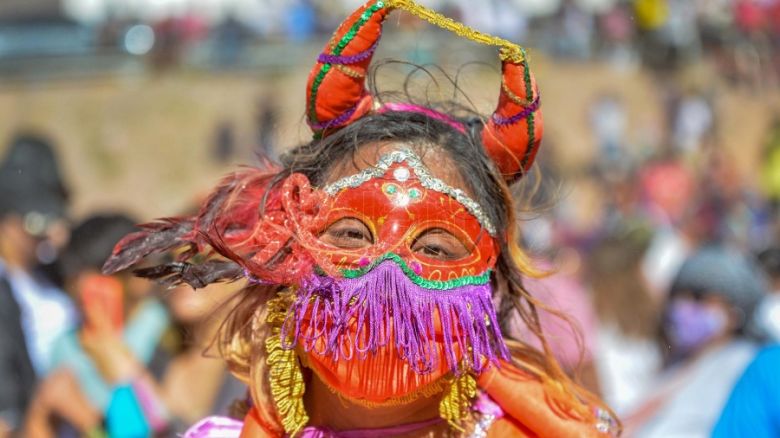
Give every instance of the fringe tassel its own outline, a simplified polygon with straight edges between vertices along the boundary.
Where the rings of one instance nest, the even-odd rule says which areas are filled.
[[[303,397],[305,390],[305,383],[300,363],[294,350],[283,348],[280,326],[284,320],[287,306],[285,304],[287,297],[281,296],[267,302],[269,307],[267,321],[272,328],[272,334],[265,340],[266,354],[266,363],[269,371],[269,384],[275,405],[285,431],[288,435],[293,436],[303,428],[309,421],[303,401]]]
[[[281,329],[282,348],[292,350],[298,345],[305,351],[339,360],[364,359],[383,346],[394,345],[400,357],[407,362],[415,373],[423,375],[440,368],[440,361],[445,360],[450,372],[459,376],[464,369],[479,372],[502,359],[508,359],[509,354],[501,333],[492,300],[490,284],[462,284],[447,290],[427,289],[414,283],[393,260],[386,260],[362,276],[354,279],[335,279],[315,275],[303,283]]]
[[[477,393],[477,383],[475,377],[469,373],[464,373],[457,377],[453,380],[444,397],[439,404],[439,411],[441,418],[447,421],[450,427],[461,432],[465,431],[462,425],[463,421],[467,418],[471,411],[471,404]]]

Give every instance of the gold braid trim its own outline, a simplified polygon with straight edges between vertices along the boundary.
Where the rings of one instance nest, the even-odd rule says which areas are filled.
[[[335,64],[334,67],[341,72],[346,75],[355,79],[361,79],[365,77],[366,76],[353,69],[349,67],[343,65],[337,64]]]
[[[465,431],[462,426],[463,421],[469,417],[472,400],[476,397],[477,391],[477,384],[476,379],[471,373],[464,373],[454,379],[439,405],[439,411],[441,418],[447,421],[450,427],[461,432]]]
[[[271,327],[271,335],[265,340],[266,354],[266,362],[268,369],[269,385],[274,402],[286,433],[293,436],[305,426],[309,420],[303,401],[303,397],[305,390],[305,383],[300,364],[294,350],[286,350],[282,348],[280,331],[287,311],[288,293],[271,300],[267,303],[268,309],[268,315],[266,321]]]
[[[518,105],[525,107],[529,106],[532,102],[528,100],[521,98],[514,93],[506,83],[502,79],[502,88],[508,98]]]
[[[525,52],[520,46],[507,40],[478,31],[462,23],[457,22],[433,10],[420,5],[412,0],[384,0],[385,5],[404,10],[438,27],[449,31],[457,35],[478,43],[498,47],[500,48],[499,56],[502,61],[509,61],[518,64],[522,62],[525,58]]]

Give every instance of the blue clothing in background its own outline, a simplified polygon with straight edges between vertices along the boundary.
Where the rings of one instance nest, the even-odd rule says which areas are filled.
[[[740,378],[734,388],[713,431],[713,437],[717,438],[736,437],[744,436],[753,438],[780,437],[780,345],[764,348],[759,353]]]
[[[56,367],[65,367],[71,370],[79,381],[80,387],[84,394],[93,406],[102,412],[106,410],[111,400],[113,389],[102,377],[89,355],[83,350],[76,331],[71,331],[60,337],[54,345],[53,362]],[[149,299],[138,305],[138,309],[124,327],[122,337],[129,350],[140,363],[149,364],[159,343],[169,324],[169,318],[165,305],[154,299]]]

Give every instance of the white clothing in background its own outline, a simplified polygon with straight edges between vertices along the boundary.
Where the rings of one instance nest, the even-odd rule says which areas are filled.
[[[605,401],[619,416],[630,411],[650,390],[650,386],[660,371],[662,358],[657,343],[651,340],[646,340],[628,337],[621,333],[617,327],[610,325],[598,327],[596,340],[595,361],[601,392]]]

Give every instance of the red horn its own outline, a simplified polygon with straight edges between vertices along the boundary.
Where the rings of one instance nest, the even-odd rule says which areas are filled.
[[[381,0],[377,1],[372,0],[357,10],[343,22],[318,58],[318,62],[311,71],[307,86],[307,117],[309,125],[317,136],[323,136],[346,125],[368,113],[372,109],[373,100],[365,85],[365,77],[373,55],[381,36],[383,21],[392,8],[385,5]]]
[[[532,165],[543,135],[543,122],[537,85],[528,65],[527,59],[523,50],[523,60],[516,62],[506,59],[502,64],[502,87],[497,109],[491,117],[482,134],[483,143],[489,156],[493,159],[508,182],[514,182],[529,170]]]

